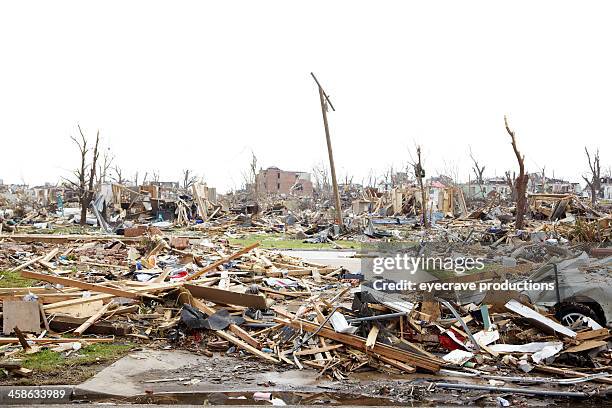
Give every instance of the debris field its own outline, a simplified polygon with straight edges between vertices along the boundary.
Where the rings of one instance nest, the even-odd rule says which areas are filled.
[[[391,395],[380,389],[361,392],[381,393],[392,402],[427,401],[434,393],[449,393],[470,401],[482,399],[507,407],[535,397],[562,399],[606,398],[612,388],[612,349],[610,345],[612,252],[608,246],[612,232],[610,208],[592,205],[572,194],[529,194],[527,217],[522,229],[515,229],[513,203],[498,195],[467,205],[460,190],[447,188],[430,214],[428,229],[423,224],[421,197],[415,187],[386,191],[343,191],[342,199],[347,205],[341,227],[333,222],[331,207],[322,202],[305,206],[301,197],[276,197],[256,202],[236,195],[223,202],[214,200],[203,186],[194,186],[190,194],[162,195],[159,188],[136,189],[113,184],[110,196],[95,201],[88,215],[93,226],[70,231],[78,212],[25,200],[4,201],[0,256],[3,335],[0,339],[0,364],[6,384],[34,373],[22,364],[28,357],[49,349],[69,357],[90,344],[128,342],[147,348],[188,350],[201,356],[229,355],[279,369],[314,370],[320,378],[347,384],[359,373],[376,371],[380,379],[403,376],[412,380],[394,386],[405,391]],[[367,256],[359,251],[387,242],[406,243],[403,251],[411,256],[481,256],[485,270],[452,276],[429,270],[435,282],[450,283],[521,281],[554,282],[559,290],[548,293],[553,299],[526,291],[496,291],[477,293],[450,290],[399,292],[390,297],[371,290],[372,280],[362,272],[301,258],[284,249],[264,248],[259,241],[270,235],[301,241],[303,245],[327,244],[329,249],[351,250],[351,257]],[[237,244],[233,240],[255,236],[253,244]],[[159,219],[164,210],[174,215]]]

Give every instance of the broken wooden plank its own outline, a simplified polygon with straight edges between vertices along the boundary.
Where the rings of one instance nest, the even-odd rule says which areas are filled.
[[[258,349],[262,349],[262,343],[257,340],[251,336],[244,330],[239,326],[235,324],[231,324],[228,328],[230,331],[243,340],[252,346]]]
[[[9,239],[18,242],[30,242],[53,243],[63,243],[71,241],[103,241],[101,242],[121,240],[125,242],[140,242],[141,237],[132,238],[119,235],[96,235],[74,234],[0,234],[0,239]]]
[[[99,343],[111,343],[115,341],[114,336],[110,338],[37,338],[27,339],[28,342],[39,343],[43,344],[48,343],[59,343],[76,342]],[[20,343],[19,338],[15,337],[0,337],[0,344],[11,344]]]
[[[38,261],[38,265],[39,264],[43,266],[49,270],[52,271],[55,269],[54,265],[50,263],[50,260],[54,258],[58,253],[59,251],[59,247],[56,247],[48,253],[47,254],[43,259]]]
[[[303,349],[299,351],[296,351],[294,354],[298,356],[311,355],[315,354],[322,353],[338,349],[344,347],[344,345],[342,344],[335,344],[337,345],[332,345],[319,347],[315,348]]]
[[[380,355],[375,355],[379,360],[396,368],[399,369],[404,372],[408,373],[412,373],[416,372],[416,368],[393,359]]]
[[[580,341],[592,339],[601,337],[604,338],[608,336],[610,334],[608,329],[604,328],[600,329],[594,330],[591,330],[577,333],[576,338],[576,340],[580,340]]]
[[[184,286],[194,297],[204,299],[219,304],[244,306],[259,309],[263,309],[267,308],[266,298],[260,295],[255,295],[230,291],[217,288],[199,286],[185,283]]]
[[[31,347],[28,343],[25,337],[21,331],[16,325],[13,329],[17,337],[16,337],[18,341],[21,345],[24,350],[28,350],[32,348]]]
[[[580,344],[569,348],[563,351],[562,353],[574,353],[581,352],[608,345],[607,344],[607,341],[601,340],[587,340]]]
[[[100,309],[104,307],[104,303],[103,300],[96,300],[96,301],[67,306],[59,308],[54,309],[53,312],[54,314],[65,315],[78,318],[88,318],[96,314]]]
[[[377,325],[373,325],[370,330],[367,337],[365,347],[366,345],[366,349],[371,349],[375,346],[379,331],[379,327]]]
[[[88,334],[91,334],[125,336],[131,332],[131,326],[125,323],[113,323],[106,321],[98,321],[87,329]],[[66,332],[74,330],[84,323],[87,318],[79,318],[68,316],[56,316],[49,323],[51,329],[57,332]]]
[[[45,329],[48,333],[50,330],[50,328],[48,320],[45,312],[43,306],[43,304],[37,301],[40,314],[40,318],[41,318],[44,324]]]
[[[10,272],[16,272],[21,270],[44,259],[46,255],[42,255],[34,258],[21,264],[14,268],[9,271]]]
[[[96,295],[88,297],[82,297],[74,299],[44,305],[43,308],[46,312],[47,311],[55,310],[67,307],[86,303],[95,302],[99,300],[109,299],[115,296],[108,294],[99,294],[101,295]]]
[[[338,333],[331,329],[325,327],[321,327],[308,321],[300,319],[287,320],[280,318],[274,318],[274,321],[298,330],[304,330],[312,333],[317,331],[317,335],[323,337],[345,344],[362,351],[367,351],[364,338],[350,334]],[[434,359],[416,354],[405,350],[379,343],[376,343],[372,349],[373,352],[382,356],[424,369],[431,372],[437,372],[444,363],[442,360]]]
[[[261,358],[274,363],[279,363],[279,361],[274,358],[269,354],[257,349],[249,344],[237,338],[222,330],[218,330],[214,332],[220,337],[224,339],[229,341],[235,345],[244,349]]]
[[[235,334],[240,338],[255,348],[260,349],[262,344],[257,340],[251,336],[245,331],[237,325],[232,323],[228,328]],[[209,316],[210,316],[216,312],[216,310],[206,305],[201,301],[197,299],[191,298],[190,300],[192,305]]]
[[[60,284],[64,286],[81,288],[89,291],[114,295],[114,296],[131,298],[136,299],[140,298],[142,295],[134,292],[108,287],[98,284],[88,283],[73,279],[26,271],[22,271],[21,276],[25,278],[34,279],[52,283]]]
[[[73,331],[77,335],[81,335],[92,325],[100,318],[106,313],[113,304],[112,302],[109,302],[101,308],[95,314],[90,317],[80,326]]]
[[[220,266],[230,261],[235,259],[257,247],[261,244],[257,242],[253,244],[243,248],[229,256],[216,261],[194,273],[194,274],[185,279],[188,281],[191,281],[208,272],[214,270]]]

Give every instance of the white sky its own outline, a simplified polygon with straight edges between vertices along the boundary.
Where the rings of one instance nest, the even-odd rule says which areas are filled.
[[[239,187],[253,149],[262,167],[309,171],[314,164],[328,161],[317,91],[308,72],[315,71],[338,111],[330,113],[332,138],[339,178],[349,173],[360,183],[372,170],[380,174],[392,164],[397,168],[409,160],[408,150],[417,142],[423,145],[428,176],[455,166],[466,179],[471,166],[467,156],[468,144],[486,167],[485,176],[500,175],[517,164],[502,123],[504,113],[508,113],[530,172],[546,166],[547,174],[578,180],[587,167],[583,146],[600,147],[604,169],[612,165],[612,76],[610,7],[604,2],[409,2],[307,1],[187,2],[183,1],[27,2],[3,2],[0,10],[0,178],[6,183],[56,181],[79,163],[69,135],[75,134],[77,121],[93,137],[97,128],[127,174],[158,169],[163,180],[178,180],[182,168],[191,168],[221,190]]]

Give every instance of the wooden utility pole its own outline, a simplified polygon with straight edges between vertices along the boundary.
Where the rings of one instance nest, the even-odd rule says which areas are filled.
[[[322,112],[324,126],[326,137],[330,166],[333,189],[336,211],[336,221],[339,226],[343,228],[342,211],[340,197],[337,181],[334,161],[327,116],[327,106],[329,105],[334,112],[335,110],[328,96],[324,91],[314,74],[311,71],[311,75],[315,81],[318,87]]]

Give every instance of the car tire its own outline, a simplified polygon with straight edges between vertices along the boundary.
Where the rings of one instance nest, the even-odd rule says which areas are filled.
[[[568,327],[572,327],[572,323],[576,322],[578,320],[582,317],[588,317],[599,323],[599,319],[597,315],[593,309],[585,304],[579,303],[565,303],[559,306],[555,316],[561,324]],[[583,325],[578,325],[576,328],[584,327],[584,323]]]

